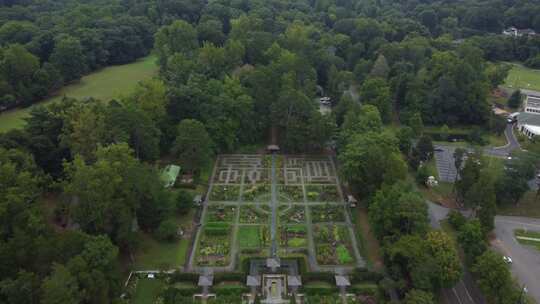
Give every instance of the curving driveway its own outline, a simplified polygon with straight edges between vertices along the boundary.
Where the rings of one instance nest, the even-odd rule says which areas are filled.
[[[529,246],[525,246],[518,243],[514,236],[514,230],[519,229],[524,229],[534,231],[540,231],[540,219],[536,219],[520,217],[504,216],[496,216],[495,221],[495,229],[496,239],[492,241],[492,246],[503,255],[510,256],[513,261],[510,267],[512,274],[518,279],[519,283],[527,287],[529,295],[533,297],[536,301],[540,303],[540,252]]]

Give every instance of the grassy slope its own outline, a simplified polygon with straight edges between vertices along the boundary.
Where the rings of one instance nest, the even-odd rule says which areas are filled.
[[[57,92],[56,96],[46,99],[38,104],[40,105],[60,100],[65,96],[77,98],[93,97],[99,99],[107,100],[125,95],[132,91],[138,82],[150,78],[157,73],[156,57],[148,56],[130,64],[108,67],[83,77],[80,82],[66,86]],[[27,117],[32,107],[27,108],[11,110],[0,115],[0,132],[4,132],[12,129],[24,127],[24,122],[23,118]]]
[[[519,88],[524,89],[535,90],[540,91],[540,70],[531,69],[527,68],[522,65],[512,63],[513,67],[510,71],[508,76],[505,82],[505,86],[514,89]]]

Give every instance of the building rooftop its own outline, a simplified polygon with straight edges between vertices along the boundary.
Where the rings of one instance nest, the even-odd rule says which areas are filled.
[[[161,178],[164,183],[166,188],[172,187],[176,181],[181,169],[181,167],[176,165],[167,165],[163,170],[161,174]]]
[[[211,275],[201,275],[200,277],[199,275],[198,286],[212,286],[213,284],[213,276]]]
[[[336,286],[340,287],[345,286],[350,286],[351,284],[348,277],[347,277],[343,275],[335,275],[336,285]]]
[[[519,125],[523,125],[540,126],[540,115],[538,114],[529,113],[525,112],[521,112],[517,117],[517,120]]]
[[[293,287],[297,287],[302,286],[301,277],[299,276],[293,276],[289,275],[288,277],[287,275],[287,282],[288,286]]]
[[[261,285],[260,277],[259,276],[255,276],[249,275],[248,277],[247,275],[246,285],[250,287],[256,287]]]

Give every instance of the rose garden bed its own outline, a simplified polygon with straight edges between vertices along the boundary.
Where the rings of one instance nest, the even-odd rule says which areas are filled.
[[[337,186],[333,185],[306,185],[306,192],[307,200],[313,202],[340,202],[341,200],[338,190]]]
[[[224,266],[229,263],[230,245],[230,236],[231,228],[228,223],[214,222],[205,224],[198,247],[197,258],[197,264],[200,266]]]
[[[258,210],[255,206],[249,205],[241,207],[240,212],[240,223],[247,224],[252,224],[267,223],[268,221],[268,214],[263,212],[259,209]]]
[[[352,246],[350,242],[350,237],[346,226],[342,226],[330,224],[323,225],[314,225],[314,241],[316,245],[316,254],[317,262],[322,265],[345,265],[353,263],[354,261]]]
[[[280,229],[280,234],[281,236],[280,241],[280,245],[286,247],[307,247],[307,230],[305,225],[291,225],[289,226],[285,226]]]
[[[332,205],[326,204],[328,205],[316,206],[311,206],[311,218],[314,223],[327,222],[341,222],[345,221],[345,217],[343,207],[338,205]]]
[[[222,185],[214,185],[211,192],[210,196],[210,200],[217,201],[237,201],[239,197],[240,186]]]
[[[262,184],[256,184],[244,185],[243,194],[243,201],[254,201],[260,196],[269,194],[270,190],[270,186],[267,182]]]
[[[287,210],[282,213],[281,214],[280,218],[281,222],[286,223],[305,223],[305,207],[303,206],[294,206]]]
[[[232,222],[234,218],[234,215],[236,208],[235,206],[217,205],[212,205],[208,207],[207,212],[207,221],[210,222]]]
[[[304,198],[303,191],[301,186],[294,186],[283,185],[279,186],[279,192],[283,195],[287,196],[291,201],[296,202],[304,202]]]

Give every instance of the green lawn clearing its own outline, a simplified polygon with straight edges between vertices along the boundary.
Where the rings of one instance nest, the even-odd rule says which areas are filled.
[[[188,237],[185,237],[180,240],[173,242],[165,242],[157,240],[151,235],[139,231],[139,246],[135,254],[135,261],[131,268],[134,270],[167,270],[184,265],[185,262],[190,241]],[[192,210],[187,214],[177,218],[178,225],[181,225],[189,222],[193,218],[194,210]]]
[[[238,235],[239,245],[242,248],[255,248],[260,246],[261,244],[259,233],[260,227],[258,226],[241,226],[238,231]]]
[[[135,294],[131,302],[133,304],[151,304],[155,303],[156,298],[158,297],[163,287],[163,283],[159,280],[155,279],[139,279],[137,285]]]
[[[509,73],[505,81],[505,86],[511,89],[522,89],[535,90],[540,91],[540,70],[532,69],[526,67],[520,64],[512,63],[512,68]]]
[[[135,270],[160,270],[162,269],[167,270],[173,268],[182,266],[185,263],[189,240],[185,239],[175,242],[166,242],[158,241],[148,234],[140,233],[139,235],[140,245],[135,255],[135,262],[132,268]]]
[[[138,82],[151,78],[156,74],[158,67],[156,63],[156,57],[152,56],[148,56],[130,64],[108,67],[83,77],[79,82],[66,86],[61,89],[55,95],[27,108],[10,110],[4,113],[0,114],[0,132],[4,132],[13,129],[22,128],[25,123],[23,119],[28,116],[32,107],[38,104],[41,105],[56,101],[60,101],[64,96],[78,98],[92,97],[103,100],[108,100],[126,95],[134,89]]]

